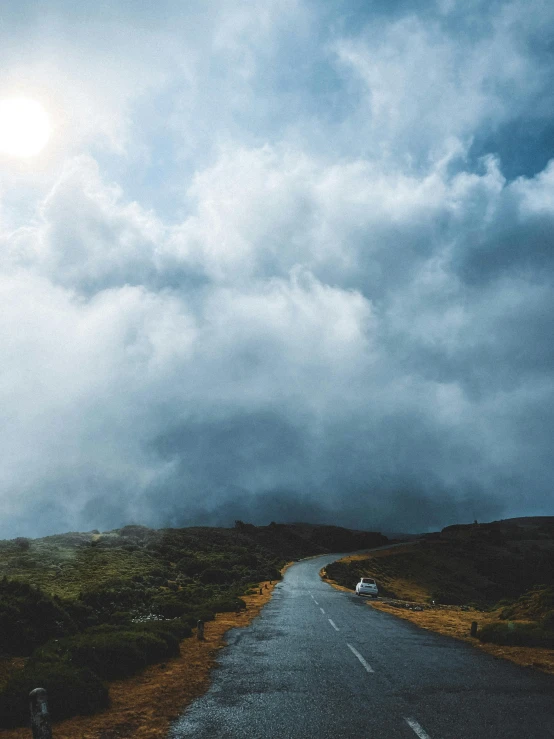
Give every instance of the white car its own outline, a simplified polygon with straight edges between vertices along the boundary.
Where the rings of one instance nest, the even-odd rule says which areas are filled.
[[[367,595],[373,597],[377,597],[378,593],[378,588],[375,580],[371,578],[362,577],[356,586],[356,593],[358,596]]]

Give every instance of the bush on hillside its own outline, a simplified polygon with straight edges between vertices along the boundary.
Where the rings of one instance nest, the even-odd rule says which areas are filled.
[[[48,643],[34,653],[29,661],[33,664],[54,663],[63,661],[78,667],[89,668],[102,678],[109,680],[126,677],[153,663],[165,660],[180,653],[178,639],[168,631],[157,631],[143,629],[125,630],[108,628],[89,631],[70,638]]]
[[[482,627],[478,634],[478,638],[483,642],[509,646],[518,646],[541,647],[550,648],[554,647],[554,632],[545,629],[536,624],[531,623],[495,622]]]
[[[186,610],[186,605],[183,600],[177,594],[169,593],[164,593],[153,598],[152,603],[152,608],[155,613],[160,615],[165,619],[174,619],[183,616]]]
[[[96,587],[90,587],[80,593],[79,600],[84,608],[89,608],[103,620],[110,617],[113,613],[130,611],[144,606],[146,588],[141,583],[126,579],[115,579]]]
[[[9,655],[28,655],[39,645],[52,638],[76,632],[76,626],[58,599],[49,596],[39,589],[22,582],[4,578],[0,582],[0,652]]]
[[[540,623],[542,628],[548,631],[554,632],[554,610],[551,610],[544,614],[544,615],[541,619]]]
[[[91,714],[106,708],[109,704],[108,691],[98,676],[89,669],[77,668],[60,661],[47,663],[28,665],[11,678],[0,696],[0,727],[9,728],[29,724],[29,693],[38,686],[47,690],[49,707],[52,719],[56,721],[80,714]]]
[[[456,591],[443,587],[432,591],[431,596],[431,600],[438,604],[449,605],[463,605],[464,601]]]
[[[235,612],[243,610],[246,610],[246,603],[242,598],[234,597],[222,597],[215,600],[211,601],[210,605],[213,610],[218,613]]]
[[[538,585],[523,593],[517,600],[499,602],[498,606],[505,605],[500,614],[500,618],[505,619],[520,619],[539,620],[543,618],[545,614],[554,609],[554,588],[543,585]]]
[[[226,570],[219,568],[211,567],[204,570],[200,575],[200,579],[202,583],[209,584],[225,584],[229,582],[229,574]]]

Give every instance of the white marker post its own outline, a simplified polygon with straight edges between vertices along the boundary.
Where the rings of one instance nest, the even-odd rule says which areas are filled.
[[[47,693],[43,688],[38,688],[29,693],[31,717],[31,723],[33,739],[52,739],[52,734],[49,711],[48,712]]]

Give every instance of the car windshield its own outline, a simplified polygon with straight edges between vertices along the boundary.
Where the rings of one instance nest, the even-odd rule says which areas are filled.
[[[375,580],[367,578],[362,578],[362,580],[361,580],[363,584],[375,584]]]

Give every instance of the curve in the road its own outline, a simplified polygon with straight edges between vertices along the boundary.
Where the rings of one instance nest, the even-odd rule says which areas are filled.
[[[283,581],[276,586],[272,599],[248,628],[229,632],[229,647],[223,651],[209,691],[191,705],[171,729],[168,739],[334,739],[339,736],[348,739],[416,739],[547,739],[554,737],[553,678],[494,658],[457,641],[421,629],[405,621],[367,607],[361,598],[334,589],[319,578],[319,569],[343,555],[328,555],[299,562],[286,571]]]

